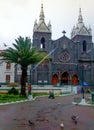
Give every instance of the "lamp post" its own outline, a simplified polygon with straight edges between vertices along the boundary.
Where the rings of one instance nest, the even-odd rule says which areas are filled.
[[[81,90],[82,94],[82,98],[84,99],[84,90],[83,85]]]
[[[86,71],[90,70],[91,67],[90,67],[90,65],[88,66],[88,64],[84,64],[82,65],[82,90],[81,91],[82,91],[82,94],[84,99],[84,87],[88,86],[88,84],[85,82],[86,78],[85,77],[86,77]],[[84,73],[83,73],[84,72]],[[84,77],[85,76],[85,77]],[[84,78],[85,78],[85,79]]]
[[[84,74],[83,72],[84,70],[84,65],[80,66],[82,67],[82,85],[81,91],[82,95],[82,99],[80,103],[81,104],[86,104],[84,93],[84,88],[83,85],[84,86],[83,82],[84,84],[83,80],[84,82],[84,76],[83,78]]]
[[[30,85],[31,83],[31,68],[30,70]]]
[[[84,70],[84,66],[82,65],[82,86],[81,90],[82,94],[82,98],[84,99],[84,92],[83,83],[84,79],[83,81],[84,77],[83,76],[84,76],[83,72]]]
[[[61,84],[61,72],[59,70],[59,87]]]
[[[30,84],[31,84],[32,72],[32,65],[30,65],[30,69],[29,70],[30,74],[29,79]]]

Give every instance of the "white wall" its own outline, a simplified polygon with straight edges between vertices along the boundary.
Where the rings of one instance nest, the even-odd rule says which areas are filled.
[[[15,73],[14,69],[15,71],[14,64],[13,62],[11,65],[11,69],[6,69],[6,63],[4,62],[0,64],[0,83],[6,83],[6,75],[10,75],[10,82],[14,82],[14,71]]]

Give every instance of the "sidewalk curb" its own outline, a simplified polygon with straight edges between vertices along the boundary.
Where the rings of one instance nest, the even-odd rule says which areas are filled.
[[[31,100],[28,100],[30,99],[18,101],[14,102],[12,102],[0,103],[0,107],[2,105],[8,105],[13,104],[26,102],[33,101],[35,100],[35,98]]]
[[[74,102],[71,103],[75,105],[87,106],[94,106],[94,105],[86,103],[85,104]]]

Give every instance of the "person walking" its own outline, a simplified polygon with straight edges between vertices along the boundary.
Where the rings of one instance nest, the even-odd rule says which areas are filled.
[[[28,83],[28,97],[30,101],[31,99],[32,96],[31,95],[31,85],[32,84]]]

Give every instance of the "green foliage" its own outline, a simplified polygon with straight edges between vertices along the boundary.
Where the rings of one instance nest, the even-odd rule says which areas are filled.
[[[14,102],[22,100],[26,100],[28,98],[26,97],[20,97],[19,95],[7,94],[0,94],[0,103],[13,102]]]
[[[38,50],[40,49],[32,47],[31,40],[29,37],[26,37],[24,38],[20,36],[16,39],[15,40],[16,43],[13,43],[13,48],[10,47],[0,54],[1,59],[0,60],[9,62],[14,63],[20,64],[21,66],[22,71],[21,80],[21,95],[26,95],[26,88],[25,90],[26,85],[27,71],[28,66],[32,64],[35,64],[41,61],[46,55],[47,54],[41,51]]]
[[[15,82],[12,82],[7,85],[9,87],[18,87],[19,85],[19,84]]]
[[[19,91],[13,87],[9,90],[8,89],[8,94],[18,95],[19,93]]]
[[[20,64],[22,67],[22,65],[25,66],[29,66],[27,65],[38,63],[41,59],[42,61],[43,57],[47,54],[38,50],[40,49],[32,47],[31,44],[31,39],[28,37],[24,38],[20,36],[16,39],[15,40],[16,43],[13,43],[14,48],[13,46],[13,48],[10,47],[7,49],[2,53],[1,54],[0,56],[2,60],[6,60],[4,61]]]

